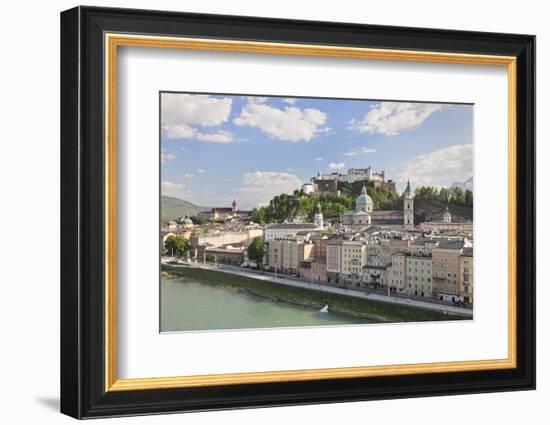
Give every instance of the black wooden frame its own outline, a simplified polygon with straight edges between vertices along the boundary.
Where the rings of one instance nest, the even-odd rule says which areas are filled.
[[[61,412],[79,418],[301,404],[534,389],[535,385],[535,36],[304,21],[107,8],[79,7],[61,13],[61,335]],[[327,380],[317,381],[253,384],[214,387],[115,392],[104,391],[104,174],[103,118],[104,106],[104,32],[115,32],[293,43],[515,56],[517,62],[517,369]]]

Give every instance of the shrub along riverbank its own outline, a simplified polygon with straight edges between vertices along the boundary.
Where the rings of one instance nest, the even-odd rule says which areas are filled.
[[[192,267],[174,267],[163,265],[162,270],[166,276],[188,279],[205,284],[242,292],[269,299],[273,301],[284,302],[313,309],[320,309],[327,303],[331,311],[342,314],[365,319],[365,322],[398,322],[421,321],[459,320],[466,319],[459,316],[449,315],[434,311],[371,300],[323,292],[310,289],[298,288],[212,270],[208,270]]]

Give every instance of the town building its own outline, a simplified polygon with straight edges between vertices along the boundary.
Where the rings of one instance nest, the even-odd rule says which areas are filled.
[[[341,277],[343,282],[350,285],[359,287],[361,285],[363,268],[366,264],[367,257],[366,250],[366,245],[360,241],[343,241],[341,247]]]
[[[424,232],[432,232],[436,233],[452,235],[457,234],[473,234],[473,222],[469,221],[461,222],[453,222],[435,221],[430,222],[425,222],[420,224],[420,230]]]
[[[371,213],[371,225],[375,226],[379,226],[387,228],[403,228],[403,211],[397,210],[376,210]]]
[[[236,244],[243,243],[250,244],[255,237],[262,235],[262,229],[256,228],[250,228],[237,231],[217,231],[209,233],[203,233],[191,235],[190,240],[191,248],[195,248],[206,245],[215,247],[219,247],[223,245]]]
[[[228,264],[238,266],[243,263],[245,251],[247,244],[241,244],[233,245],[229,244],[221,247],[201,246],[197,252],[197,259],[199,260],[204,259],[209,262]]]
[[[364,265],[362,272],[362,286],[378,289],[387,285],[387,267],[370,265]]]
[[[438,240],[433,238],[420,237],[415,239],[410,242],[410,246],[408,247],[408,251],[411,255],[421,257],[431,256],[433,249],[438,246]]]
[[[397,252],[392,255],[391,260],[391,265],[387,269],[387,285],[389,285],[391,292],[400,293],[405,293],[406,277],[406,256],[405,252]]]
[[[460,278],[459,295],[462,301],[466,303],[473,303],[474,296],[473,292],[474,276],[473,248],[464,248],[460,256]]]
[[[386,267],[391,264],[393,254],[397,252],[406,252],[412,240],[402,237],[394,237],[380,240],[376,242],[367,245],[367,265]]]
[[[295,235],[300,232],[313,232],[321,230],[316,224],[312,223],[283,223],[277,224],[270,225],[263,230],[263,238],[264,242],[272,240],[277,239],[285,238],[290,236]]]
[[[329,240],[328,236],[325,234],[319,233],[315,233],[310,236],[310,240],[311,240],[314,246],[314,250],[313,257],[319,259],[326,259],[326,250],[327,244]]]
[[[327,282],[333,284],[338,285],[340,282],[340,273],[342,269],[342,247],[343,239],[338,238],[334,239],[328,239],[326,246],[326,264]]]
[[[239,219],[241,220],[248,219],[252,215],[252,211],[243,211],[239,210],[236,200],[233,201],[230,207],[214,207],[209,211],[201,211],[198,213],[198,217],[204,220],[211,221],[222,221]]]
[[[420,224],[420,229],[424,232],[428,232],[452,235],[458,235],[462,234],[469,235],[473,234],[473,221],[461,219],[453,221],[451,213],[448,206],[445,206],[440,219],[435,221],[427,221]]]
[[[406,263],[405,267],[406,273],[406,280],[405,291],[408,295],[424,297],[431,297],[433,289],[432,272],[432,258],[430,257],[406,255],[405,258]]]
[[[326,259],[318,258],[313,258],[300,262],[300,276],[305,279],[313,283],[323,283],[327,282],[326,267]]]
[[[274,239],[266,242],[266,253],[265,262],[268,268],[282,273],[295,274],[299,272],[300,263],[306,260],[312,258],[313,248],[313,244],[309,241],[301,237],[289,237],[285,239]]]
[[[458,301],[460,294],[460,257],[465,244],[462,239],[439,239],[437,247],[433,248],[432,252],[433,268],[433,287],[434,295],[441,300]]]

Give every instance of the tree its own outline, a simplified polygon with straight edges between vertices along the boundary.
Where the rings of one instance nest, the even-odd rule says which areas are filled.
[[[169,255],[183,256],[189,251],[190,247],[189,240],[181,236],[169,236],[166,240],[164,244],[166,250]]]
[[[465,203],[465,194],[463,190],[459,187],[455,187],[451,189],[451,192],[450,203],[458,205],[464,205]]]
[[[257,265],[262,264],[265,253],[264,245],[263,244],[262,237],[258,236],[252,240],[252,242],[247,249],[247,253],[249,260],[254,261]]]
[[[449,199],[449,189],[444,187],[443,186],[440,190],[439,195],[440,198],[443,203],[448,203]]]
[[[252,220],[253,221],[261,225],[264,225],[266,221],[266,213],[265,208],[261,207],[263,208],[258,209],[254,209],[251,216]]]
[[[465,204],[469,206],[473,205],[473,195],[472,191],[468,190],[466,190],[465,195]]]

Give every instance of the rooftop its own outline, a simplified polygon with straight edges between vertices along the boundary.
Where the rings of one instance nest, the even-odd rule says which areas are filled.
[[[270,226],[266,228],[266,230],[271,229],[298,229],[302,230],[313,229],[317,229],[316,225],[312,223],[304,223],[300,224],[296,223],[282,223],[280,224],[275,224]]]
[[[464,245],[464,241],[459,239],[438,239],[438,248],[442,249],[446,249],[457,250],[462,249]]]
[[[462,255],[465,256],[473,256],[473,248],[464,248],[462,252]]]

